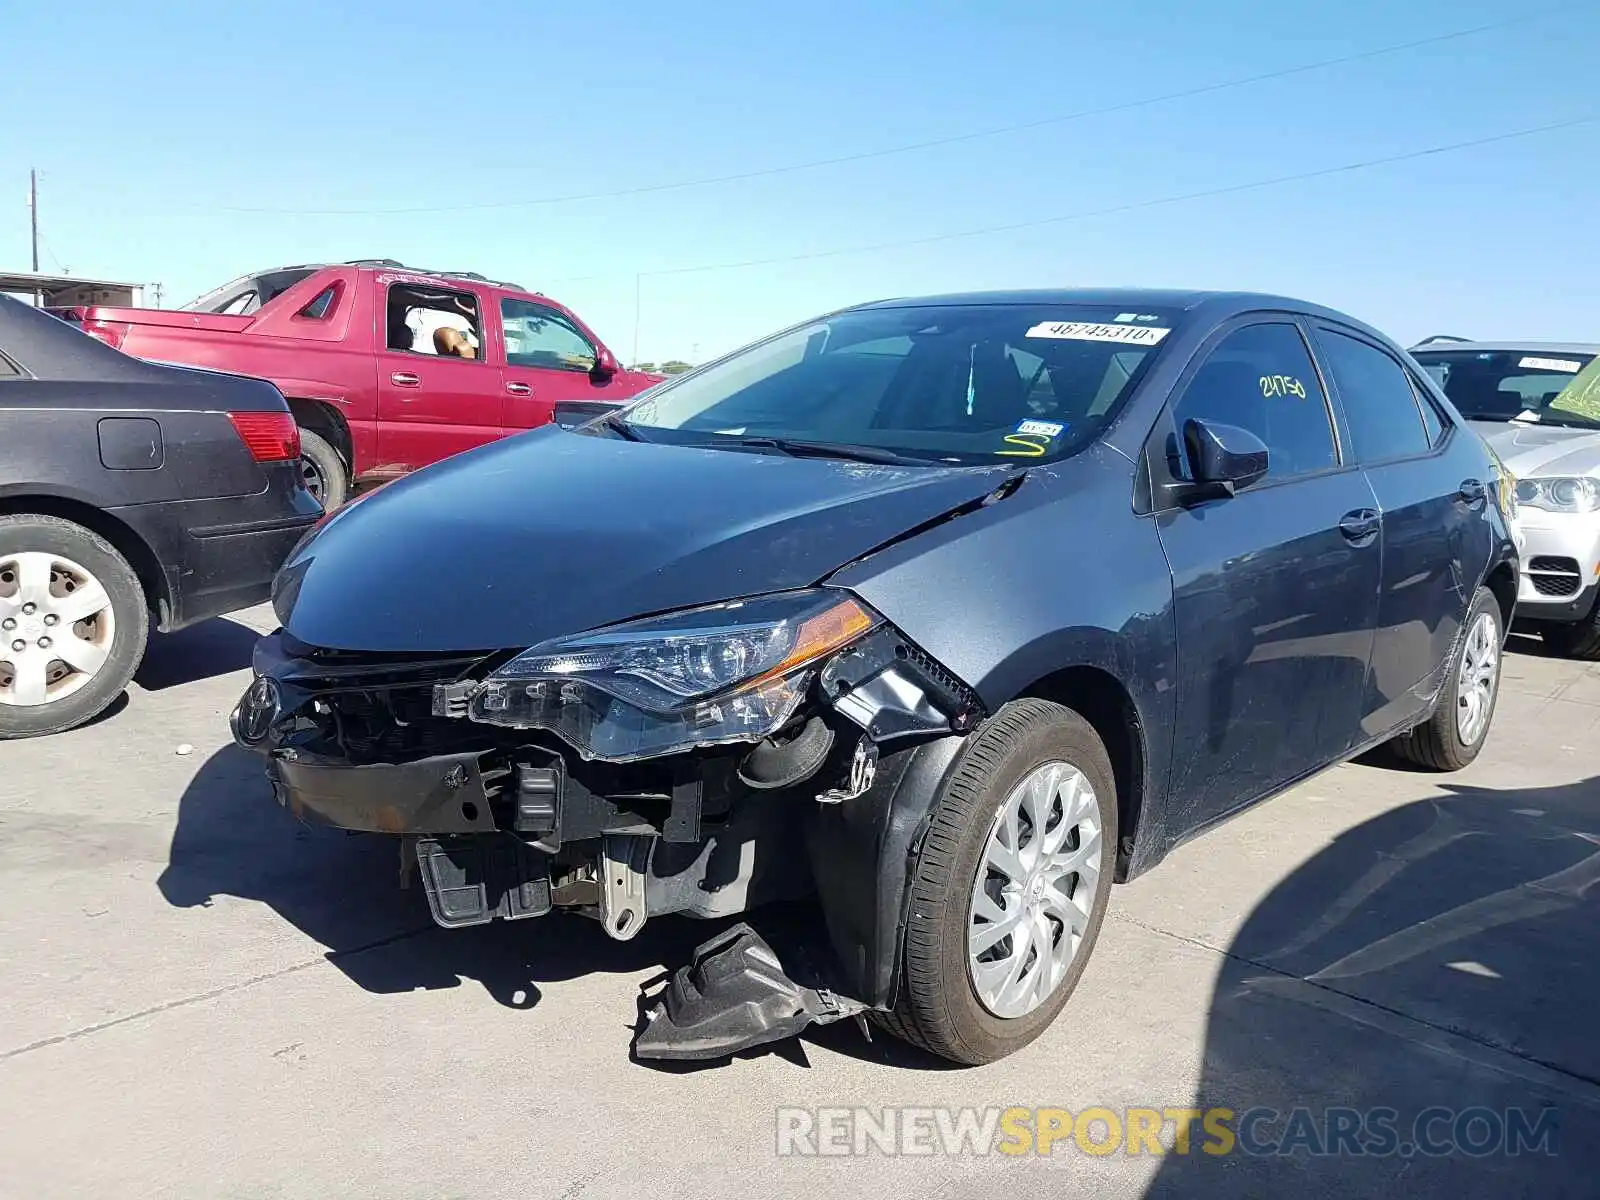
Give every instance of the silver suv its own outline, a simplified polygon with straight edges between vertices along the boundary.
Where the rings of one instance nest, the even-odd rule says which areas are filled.
[[[1600,583],[1600,344],[1495,341],[1481,342],[1436,336],[1410,349],[1414,359],[1437,381],[1452,402],[1486,440],[1515,479],[1521,561],[1517,616],[1538,630],[1553,649],[1573,657],[1600,661],[1600,613],[1595,602]]]

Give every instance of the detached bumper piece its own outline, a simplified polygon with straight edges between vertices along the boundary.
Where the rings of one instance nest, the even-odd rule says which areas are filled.
[[[497,830],[480,753],[460,753],[421,758],[408,763],[357,765],[342,762],[316,761],[308,756],[279,754],[269,758],[268,773],[279,801],[299,816],[310,815],[335,826],[353,831],[404,834],[491,833]]]
[[[820,987],[805,987],[788,976],[769,944],[743,922],[698,947],[690,964],[674,973],[635,1040],[633,1049],[639,1058],[659,1060],[716,1060],[750,1048],[790,1038],[813,1024],[827,1024],[863,1012],[867,1006]]]
[[[542,916],[552,908],[547,855],[531,850],[515,835],[417,839],[415,846],[417,865],[435,923],[447,928],[484,924],[497,918],[511,920]]]

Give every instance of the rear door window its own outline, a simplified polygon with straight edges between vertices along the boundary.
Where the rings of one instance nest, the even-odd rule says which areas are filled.
[[[1324,327],[1317,330],[1318,341],[1348,425],[1354,454],[1359,462],[1370,463],[1427,453],[1433,443],[1404,367],[1390,354],[1366,341]]]
[[[1321,471],[1337,465],[1338,457],[1325,396],[1299,327],[1286,321],[1248,325],[1229,334],[1215,346],[1185,389],[1173,412],[1180,435],[1189,418],[1238,427],[1256,435],[1269,449],[1268,478],[1274,480]]]

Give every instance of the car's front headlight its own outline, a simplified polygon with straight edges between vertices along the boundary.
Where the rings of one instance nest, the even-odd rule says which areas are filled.
[[[1516,487],[1516,499],[1521,504],[1555,513],[1588,513],[1600,509],[1600,484],[1588,477],[1544,477],[1518,480]]]
[[[688,610],[552,640],[529,648],[488,676],[469,698],[467,716],[476,721],[511,727],[548,730],[574,746],[583,757],[622,762],[716,744],[760,740],[785,725],[803,700],[818,662],[875,629],[882,619],[847,593],[829,588],[777,594]]]

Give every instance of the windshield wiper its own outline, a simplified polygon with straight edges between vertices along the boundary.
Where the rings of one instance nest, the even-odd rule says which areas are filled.
[[[737,445],[756,449],[770,448],[793,457],[810,457],[831,458],[883,465],[929,465],[939,460],[933,458],[913,456],[873,447],[846,443],[800,440],[785,438],[756,436],[737,438]]]
[[[595,423],[607,429],[612,431],[625,440],[636,442],[647,440],[628,422],[617,413],[610,413],[602,417]]]

